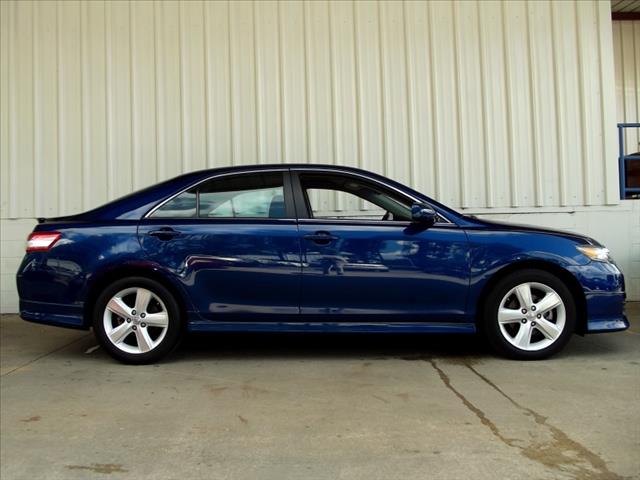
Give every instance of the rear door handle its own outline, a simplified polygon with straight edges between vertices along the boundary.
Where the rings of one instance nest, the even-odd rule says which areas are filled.
[[[328,232],[320,231],[313,234],[308,234],[304,236],[305,240],[312,241],[317,244],[322,245],[327,245],[332,242],[339,239],[339,237],[332,235]]]
[[[155,230],[148,231],[148,235],[156,237],[162,240],[168,240],[180,235],[181,234],[179,231],[175,230],[170,227],[162,227],[162,228]]]

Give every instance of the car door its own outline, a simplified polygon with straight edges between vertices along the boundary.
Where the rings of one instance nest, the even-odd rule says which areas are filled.
[[[301,313],[306,316],[331,315],[335,321],[414,321],[465,322],[466,299],[469,282],[468,243],[464,230],[443,218],[429,229],[411,222],[411,206],[416,200],[376,181],[345,172],[322,172],[296,168],[293,172],[303,260],[301,302]]]
[[[289,172],[285,169],[275,169],[216,176],[174,197],[151,212],[139,225],[138,234],[147,259],[178,278],[197,310],[205,320],[238,320],[250,315],[251,321],[297,316],[299,312],[299,287],[301,267],[300,247],[291,193]]]

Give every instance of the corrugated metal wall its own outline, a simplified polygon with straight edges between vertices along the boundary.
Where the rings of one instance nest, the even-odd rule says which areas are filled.
[[[609,1],[353,2],[201,2],[5,1],[1,2],[1,191],[0,216],[9,219],[74,213],[181,172],[220,165],[266,162],[318,162],[360,166],[408,183],[453,206],[474,208],[616,204],[618,200],[612,36]]]
[[[616,90],[617,122],[640,123],[640,21],[614,21],[613,26]],[[627,129],[625,149],[627,153],[640,151],[640,132],[636,129]]]

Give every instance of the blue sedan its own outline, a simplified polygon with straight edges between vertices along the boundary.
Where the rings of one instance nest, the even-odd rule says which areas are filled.
[[[150,363],[174,350],[184,332],[216,332],[225,331],[482,333],[498,354],[517,359],[543,359],[561,350],[573,334],[618,331],[629,327],[624,312],[624,278],[606,248],[593,239],[578,234],[491,222],[460,214],[422,194],[382,176],[353,168],[304,164],[231,167],[189,173],[121,198],[88,212],[66,217],[40,219],[27,241],[27,252],[17,274],[21,318],[28,321],[94,331],[98,341],[114,358],[127,363]]]

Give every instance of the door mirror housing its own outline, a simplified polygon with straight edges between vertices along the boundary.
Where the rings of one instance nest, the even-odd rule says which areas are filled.
[[[436,223],[437,217],[437,213],[428,205],[420,203],[414,203],[411,208],[411,217],[413,222],[418,223],[426,227],[430,227]]]

